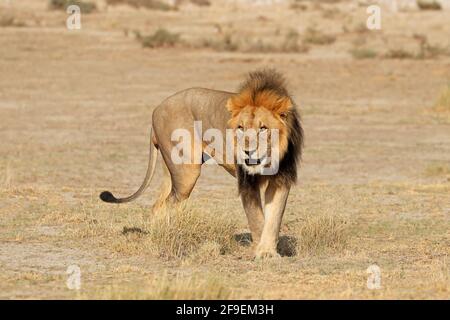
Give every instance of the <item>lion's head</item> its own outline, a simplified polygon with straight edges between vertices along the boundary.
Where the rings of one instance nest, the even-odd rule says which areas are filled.
[[[295,106],[284,85],[284,81],[280,74],[271,70],[252,72],[248,79],[241,87],[238,93],[230,98],[227,103],[227,107],[231,114],[231,118],[228,123],[229,127],[235,131],[236,143],[236,158],[244,160],[238,164],[247,174],[254,175],[261,173],[262,168],[272,164],[267,161],[276,161],[278,169],[286,172],[286,166],[295,167],[301,151],[303,133]],[[296,168],[289,168],[289,180],[296,180]]]

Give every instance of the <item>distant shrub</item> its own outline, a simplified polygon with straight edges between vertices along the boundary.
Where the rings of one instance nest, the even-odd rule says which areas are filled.
[[[211,4],[212,3],[208,0],[190,0],[190,2],[196,5],[201,6],[210,6]]]
[[[441,10],[442,8],[441,4],[435,0],[417,0],[417,4],[420,9],[423,10]]]
[[[384,56],[385,58],[390,59],[412,59],[416,57],[413,53],[410,52],[403,49],[390,49]]]
[[[147,36],[143,36],[137,33],[137,37],[140,42],[144,48],[172,47],[175,46],[180,40],[179,34],[173,33],[163,28],[159,28],[154,34]]]
[[[108,5],[114,5],[123,4],[128,5],[135,8],[144,8],[154,10],[161,10],[163,11],[176,10],[176,7],[168,4],[164,2],[157,0],[107,0]]]
[[[306,52],[310,49],[307,46],[301,43],[299,33],[295,30],[290,30],[286,35],[284,41],[281,46],[280,51],[285,52],[295,52],[299,53],[302,52]]]
[[[78,0],[50,0],[49,5],[50,9],[55,10],[63,10],[65,11],[69,6],[73,5],[77,5],[82,13],[91,13],[97,9],[96,3]]]
[[[369,59],[376,58],[377,56],[377,52],[372,49],[364,48],[355,48],[350,51],[350,52],[354,59]]]
[[[298,2],[293,2],[290,6],[291,9],[295,10],[306,11],[308,10],[308,6],[306,4]]]
[[[202,47],[211,48],[218,51],[236,51],[240,48],[237,42],[235,42],[231,35],[232,34],[227,33],[217,40],[211,39],[204,39],[201,44]]]
[[[443,47],[432,45],[428,42],[428,39],[426,35],[420,34],[415,34],[413,38],[419,42],[419,53],[417,54],[417,58],[420,59],[430,59],[435,58],[442,55],[449,55],[450,51],[450,50]]]
[[[5,27],[14,26],[14,20],[15,22],[14,16],[6,14],[0,14],[0,27]]]
[[[332,35],[329,35],[325,34],[318,30],[313,27],[309,27],[306,31],[304,37],[304,42],[308,44],[321,45],[326,45],[334,43],[336,41],[336,37]]]

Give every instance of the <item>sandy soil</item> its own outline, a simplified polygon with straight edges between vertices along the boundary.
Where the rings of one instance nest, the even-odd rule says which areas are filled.
[[[385,59],[380,54],[392,48],[417,48],[416,33],[426,34],[432,45],[449,46],[449,11],[385,13],[381,31],[355,31],[366,16],[365,9],[347,1],[335,5],[309,6],[304,10],[291,9],[288,5],[248,7],[216,4],[210,7],[183,6],[177,11],[136,10],[125,6],[106,8],[101,2],[99,11],[82,17],[82,31],[69,31],[64,27],[66,16],[64,12],[48,10],[46,1],[27,1],[0,4],[1,12],[13,15],[19,24],[0,28],[0,298],[124,298],[137,296],[116,295],[125,289],[138,292],[152,291],[152,283],[164,276],[170,279],[209,275],[217,277],[238,298],[449,298],[450,196],[450,172],[434,168],[450,168],[450,122],[448,116],[430,111],[440,91],[450,81],[450,56],[445,54],[429,59]],[[124,227],[142,227],[157,192],[160,169],[146,195],[134,203],[118,207],[101,203],[96,196],[104,189],[112,189],[125,196],[141,183],[146,167],[148,133],[152,110],[165,97],[186,87],[199,86],[233,91],[247,72],[264,66],[272,66],[284,73],[301,108],[306,136],[305,151],[298,184],[291,193],[282,233],[302,241],[293,230],[308,216],[324,214],[343,216],[348,223],[349,238],[343,249],[292,255],[275,261],[254,262],[249,248],[241,246],[231,253],[198,263],[177,259],[164,259],[140,246],[144,235],[130,236],[122,232]],[[336,36],[336,41],[328,45],[312,45],[306,53],[223,51],[197,47],[203,37],[221,37],[223,32],[237,33],[241,40],[259,38],[272,43],[293,27],[301,36],[313,22],[322,31]],[[245,233],[246,222],[237,194],[234,179],[221,169],[211,166],[204,169],[191,201],[203,210],[228,213]],[[169,48],[144,49],[129,31],[136,30],[148,35],[159,27],[178,32],[185,43]],[[68,290],[66,270],[71,263],[80,266],[82,274],[82,291]],[[348,52],[362,39],[381,56],[370,59],[356,59]],[[382,271],[382,289],[368,290],[366,268],[376,263]],[[336,14],[323,13],[338,7]]]

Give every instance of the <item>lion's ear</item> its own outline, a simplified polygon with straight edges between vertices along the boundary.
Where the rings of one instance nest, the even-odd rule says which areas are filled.
[[[283,118],[287,117],[287,116],[289,112],[293,107],[293,105],[291,99],[288,97],[283,97],[279,99],[278,98],[277,102],[274,107],[274,112],[276,112],[279,116]]]

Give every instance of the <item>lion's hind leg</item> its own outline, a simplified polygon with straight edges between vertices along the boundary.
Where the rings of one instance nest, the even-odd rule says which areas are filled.
[[[174,164],[163,152],[163,166],[164,178],[161,187],[161,191],[159,196],[153,207],[153,213],[168,205],[175,205],[189,198],[199,176],[201,171],[201,164]]]
[[[160,192],[157,199],[154,204],[152,208],[152,213],[157,213],[160,209],[164,207],[165,205],[166,200],[171,192],[172,188],[172,183],[170,173],[164,160],[161,161],[161,166],[163,170],[163,175],[162,182],[160,188]]]

